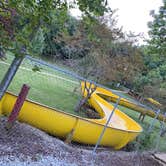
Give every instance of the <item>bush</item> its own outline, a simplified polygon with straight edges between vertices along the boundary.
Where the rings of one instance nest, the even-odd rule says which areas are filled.
[[[39,29],[39,30],[36,34],[31,43],[31,51],[33,55],[34,55],[34,54],[38,56],[42,54],[44,47],[44,35],[42,29]]]

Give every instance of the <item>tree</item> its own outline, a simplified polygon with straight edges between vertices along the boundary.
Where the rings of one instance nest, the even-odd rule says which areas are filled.
[[[135,38],[135,35],[131,34],[128,38],[124,37],[127,36],[122,32],[122,28],[117,28],[117,21],[115,15],[116,11],[107,14],[103,16],[95,18],[87,17],[83,17],[82,20],[77,21],[78,25],[74,34],[75,35],[70,36],[65,34],[61,39],[64,40],[66,45],[70,48],[76,48],[76,55],[83,55],[78,57],[80,58],[75,61],[75,57],[71,56],[74,60],[73,61],[74,68],[84,77],[88,77],[92,79],[101,83],[111,83],[112,81],[119,82],[126,84],[132,83],[135,76],[143,68],[142,53],[138,47],[133,44],[133,38]],[[80,49],[84,53],[79,54]],[[72,62],[72,60],[69,61]]]
[[[149,34],[150,38],[148,41],[148,45],[141,48],[144,53],[143,55],[145,67],[145,70],[142,70],[142,71],[139,75],[135,77],[135,86],[138,90],[143,91],[143,92],[146,96],[155,98],[160,101],[163,105],[163,107],[165,107],[166,101],[166,88],[165,84],[166,78],[166,1],[164,0],[163,1],[163,5],[159,8],[159,12],[157,13],[153,11],[150,12],[150,16],[151,15],[153,19],[152,21],[148,23],[149,29]],[[166,108],[162,108],[165,109],[166,111]]]
[[[73,37],[76,33],[78,21],[75,17],[70,16],[69,14],[67,15],[65,20],[65,24],[63,24],[60,18],[60,15],[57,13],[54,20],[50,26],[48,30],[49,31],[44,34],[45,39],[44,40],[44,44],[45,46],[41,55],[52,59],[58,60],[56,59],[67,59],[71,58],[76,55],[81,53],[75,51],[78,50],[74,47],[71,47],[71,44],[68,44],[67,41],[67,35],[69,39],[69,37]]]
[[[154,11],[151,11],[151,16],[153,17],[153,21],[151,22],[149,22],[149,27],[150,29],[149,34],[151,39],[149,41],[149,54],[151,54],[151,56],[161,57],[159,61],[164,61],[162,60],[166,58],[166,1],[164,0],[163,1],[163,6],[160,7],[159,11],[160,12],[156,14]]]
[[[10,50],[14,53],[16,57],[1,83],[0,86],[0,98],[2,97],[19,66],[24,56],[31,51],[32,46],[31,41],[40,27],[44,31],[54,19],[54,15],[56,15],[57,11],[61,13],[62,22],[66,18],[67,10],[71,6],[68,1],[64,0],[45,0],[47,1],[39,0],[27,0],[21,1],[5,0],[0,2],[0,42],[1,50]],[[93,2],[89,0],[76,0],[78,1],[73,1],[73,5],[75,2],[79,7],[80,10],[84,12],[84,14],[91,16],[96,15],[103,15],[106,10],[107,12],[106,4],[106,0],[94,0]]]
[[[54,16],[58,13],[59,15],[62,23],[66,18],[69,5],[66,1],[57,0],[37,1],[33,0],[19,1],[14,1],[11,0],[7,1],[1,1],[0,4],[0,24],[1,22],[0,31],[1,29],[0,37],[0,41],[1,45],[4,49],[8,48],[14,45],[16,47],[12,47],[12,51],[15,51],[16,55],[18,52],[18,46],[20,49],[23,45],[28,49],[30,45],[30,41],[32,40],[34,34],[35,34],[39,27],[43,29],[48,26],[52,21],[53,23],[55,18]],[[79,5],[80,10],[89,15],[93,13],[97,15],[102,15],[106,9],[105,5],[104,4],[104,0],[97,0],[92,2],[88,0],[84,1],[85,0],[79,0],[75,2]],[[97,5],[97,7],[91,8],[93,5]],[[19,54],[20,56],[20,51]]]
[[[86,20],[87,24],[85,24],[84,31],[88,34],[87,37],[89,41],[90,51],[88,55],[87,62],[87,64],[89,64],[91,59],[91,66],[98,71],[92,71],[93,76],[100,77],[100,80],[97,80],[103,83],[111,83],[112,81],[124,83],[132,83],[133,78],[139,71],[142,67],[142,59],[141,52],[138,47],[134,46],[133,42],[128,39],[126,39],[125,35],[122,30],[122,28],[118,28],[117,25],[117,21],[115,16],[116,12],[117,11],[113,11],[111,14],[103,16],[99,18],[93,22],[94,26],[88,26],[88,21]],[[87,72],[87,68],[86,66],[86,70]],[[91,33],[88,32],[90,31]]]
[[[148,53],[151,59],[151,64],[150,62],[148,66],[150,69],[149,73],[148,71],[148,76],[153,76],[152,83],[150,84],[154,87],[157,87],[156,92],[155,90],[154,96],[158,98],[163,105],[163,110],[165,110],[166,112],[166,89],[165,85],[166,77],[166,1],[164,0],[163,1],[163,5],[159,8],[159,12],[157,13],[156,13],[152,11],[151,14],[153,18],[153,20],[149,25],[150,30],[149,32],[151,39],[149,40]],[[149,66],[152,64],[153,64],[153,66]],[[156,84],[155,82],[156,80]]]
[[[44,42],[44,34],[41,28],[39,28],[39,29],[32,40],[31,43],[33,47],[31,49],[32,55],[34,55],[38,56],[42,54],[44,47],[45,43]]]

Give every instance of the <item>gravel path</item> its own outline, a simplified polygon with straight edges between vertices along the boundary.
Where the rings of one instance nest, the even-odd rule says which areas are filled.
[[[147,153],[139,154],[135,152],[123,152],[119,151],[117,152],[105,151],[101,151],[94,155],[92,155],[92,151],[81,148],[75,146],[71,146],[66,144],[62,141],[43,132],[26,124],[21,123],[17,122],[9,132],[5,130],[6,119],[2,117],[0,119],[0,166],[25,166],[29,165],[34,166],[77,166],[87,166],[85,165],[92,166],[94,165],[109,166],[158,166],[162,165],[149,154]]]

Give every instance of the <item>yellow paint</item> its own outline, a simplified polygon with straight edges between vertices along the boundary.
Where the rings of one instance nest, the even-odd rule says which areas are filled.
[[[162,104],[155,100],[156,99],[150,98],[146,98],[149,102],[157,106],[162,106]]]
[[[66,138],[70,132],[74,130],[74,132],[72,136],[72,140],[78,142],[86,144],[90,144],[94,145],[97,141],[106,122],[114,107],[99,95],[103,95],[111,97],[110,94],[113,95],[109,91],[102,88],[96,88],[98,89],[94,92],[89,100],[89,104],[94,107],[95,110],[99,112],[101,119],[89,119],[80,117],[61,111],[50,108],[40,104],[29,101],[25,101],[18,118],[18,120],[29,124],[46,132],[51,134],[62,138]],[[106,146],[110,146],[116,149],[119,149],[123,147],[129,142],[136,138],[136,137],[142,130],[141,126],[121,111],[117,109],[116,110],[110,122],[101,141],[100,145]],[[0,101],[2,113],[5,115],[9,115],[13,107],[17,97],[9,93],[6,93],[1,101]],[[82,82],[82,88],[85,86]],[[86,96],[86,92],[85,90],[84,96]]]
[[[0,117],[2,114],[2,104],[5,97],[3,97],[0,101]]]

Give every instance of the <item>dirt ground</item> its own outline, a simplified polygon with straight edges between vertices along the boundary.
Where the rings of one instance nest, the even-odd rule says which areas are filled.
[[[78,146],[65,144],[64,142],[54,137],[50,136],[44,132],[37,129],[26,124],[16,122],[12,129],[8,132],[5,128],[6,120],[3,116],[0,119],[0,165],[3,166],[24,166],[28,165],[35,166],[66,166],[70,165],[74,166],[76,165],[83,166],[87,165],[116,166],[158,166],[163,165],[157,161],[159,160],[155,160],[151,154],[149,153],[124,152],[120,151],[101,150],[93,155],[91,150],[87,150],[86,148],[81,148]]]

